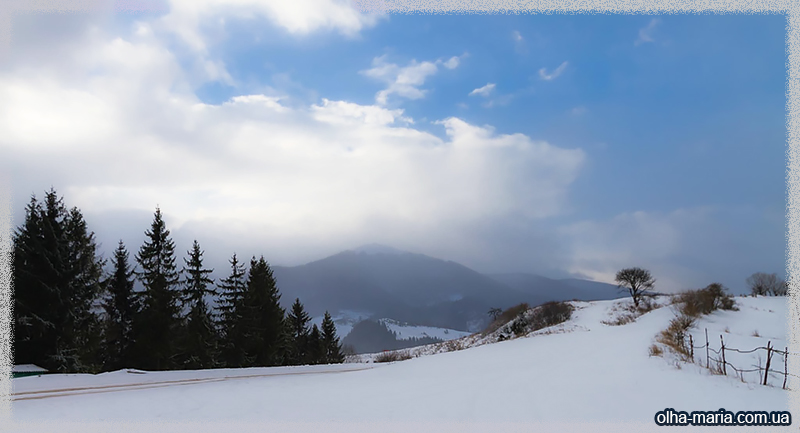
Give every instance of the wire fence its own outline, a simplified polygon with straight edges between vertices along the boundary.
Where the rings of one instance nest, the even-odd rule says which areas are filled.
[[[782,390],[787,388],[787,380],[789,376],[800,378],[797,374],[789,373],[788,368],[788,355],[800,356],[800,353],[793,352],[789,352],[786,346],[783,351],[776,349],[769,340],[766,346],[760,346],[753,349],[743,350],[726,346],[722,335],[720,333],[720,345],[719,349],[714,349],[710,347],[707,327],[705,330],[705,345],[695,346],[692,335],[689,333],[689,343],[688,347],[691,359],[695,360],[694,353],[695,349],[705,349],[706,355],[706,368],[723,375],[727,375],[729,368],[739,375],[740,379],[744,381],[743,373],[755,372],[759,372],[759,383],[767,386],[771,373],[779,378],[783,376]],[[733,352],[743,354],[750,354],[762,350],[766,351],[766,365],[761,367],[760,356],[758,365],[751,369],[738,368],[726,359],[726,352]],[[783,361],[782,372],[772,364],[772,359],[775,354],[779,355]]]

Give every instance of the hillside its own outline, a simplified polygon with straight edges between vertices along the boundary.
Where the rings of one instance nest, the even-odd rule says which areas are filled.
[[[551,300],[579,299],[584,300],[609,299],[621,296],[615,286],[581,280],[554,280],[530,274],[507,274],[487,276],[460,264],[423,255],[406,252],[378,244],[370,244],[303,265],[292,267],[275,266],[273,270],[286,307],[296,298],[300,298],[311,316],[320,316],[327,310],[335,317],[342,317],[336,323],[348,331],[356,323],[349,319],[350,312],[356,311],[374,319],[387,318],[416,325],[473,332],[480,330],[488,323],[487,311],[493,307],[504,308],[523,302],[535,305]]]
[[[352,348],[357,353],[364,353],[407,348],[456,339],[471,335],[467,332],[443,328],[411,325],[390,319],[381,319],[379,320],[364,320],[355,325],[341,340],[342,344]]]
[[[638,423],[619,428],[652,429],[654,413],[669,407],[679,410],[788,410],[790,391],[782,390],[778,374],[771,378],[768,386],[758,385],[758,378],[714,375],[699,364],[678,363],[669,356],[649,356],[648,348],[674,315],[669,307],[658,308],[623,326],[604,325],[622,301],[574,302],[575,310],[570,321],[520,338],[444,353],[421,356],[401,362],[185,372],[132,373],[118,372],[99,375],[60,375],[14,379],[13,417],[17,421],[35,424],[13,425],[11,431],[49,431],[35,422],[58,419],[61,431],[70,431],[64,421],[192,421],[192,431],[213,431],[218,422],[256,422],[261,430],[306,431],[323,422],[336,431],[357,431],[362,422],[406,426],[402,431],[441,431],[442,423],[465,423],[459,431],[515,430],[509,423],[556,423],[556,429],[598,430],[606,422]],[[730,346],[747,350],[770,342],[781,349],[787,342],[785,319],[788,311],[787,298],[737,298],[739,311],[716,312],[700,320],[692,332],[697,342],[706,327],[713,340],[722,334]],[[734,361],[742,365],[755,364],[757,354],[744,356]],[[146,431],[152,424],[127,424],[126,431]],[[66,391],[42,393],[46,390],[90,387],[95,390]],[[21,400],[26,394],[35,391],[40,398]],[[781,361],[773,359],[775,370],[782,368]],[[799,382],[790,380],[790,386],[796,389]],[[757,431],[741,427],[737,431]]]
[[[274,267],[273,271],[286,303],[299,297],[313,317],[327,310],[334,314],[344,310],[370,312],[374,318],[387,318],[421,325],[470,331],[479,329],[485,320],[487,309],[496,306],[503,308],[521,302],[519,292],[460,264],[417,254],[389,250],[385,247],[372,246],[354,251],[345,251],[320,260],[296,267]]]

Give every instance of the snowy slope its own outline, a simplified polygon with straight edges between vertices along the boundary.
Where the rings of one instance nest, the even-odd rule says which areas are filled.
[[[344,310],[331,317],[336,327],[337,336],[339,337],[340,341],[351,332],[355,324],[370,317],[372,314],[367,312],[363,312]],[[324,316],[312,317],[309,323],[309,326],[316,324],[320,329]]]
[[[421,338],[426,337],[437,338],[441,340],[450,340],[467,336],[472,333],[444,328],[413,325],[405,323],[401,323],[395,320],[383,318],[378,321],[386,325],[389,330],[396,333],[398,340],[406,340],[412,338]]]
[[[395,332],[398,340],[406,340],[412,338],[419,338],[426,337],[437,338],[443,340],[450,340],[470,335],[469,332],[437,327],[414,325],[387,318],[377,320],[386,325],[389,330]],[[341,340],[349,334],[357,323],[370,317],[372,313],[349,311],[343,311],[332,317],[337,331],[337,335]],[[319,316],[311,319],[309,326],[315,324],[320,327],[323,320],[323,316]]]
[[[202,372],[165,372],[140,375],[122,372],[92,377],[49,376],[14,379],[13,417],[16,421],[65,420],[99,420],[223,422],[229,420],[275,423],[292,422],[466,422],[472,425],[518,422],[635,422],[652,428],[654,412],[670,407],[679,410],[788,410],[790,392],[775,386],[763,386],[734,377],[713,375],[697,364],[681,364],[678,369],[670,358],[648,356],[648,348],[674,315],[668,306],[650,312],[624,326],[608,326],[601,323],[617,301],[577,302],[573,319],[552,329],[545,329],[527,337],[388,364],[346,364],[338,366],[291,367],[251,370],[275,375],[224,380],[226,375],[247,373],[221,370]],[[750,335],[757,324],[759,333],[775,342],[786,341],[786,298],[739,298],[741,311],[717,312],[698,322],[697,336],[708,326],[710,335],[728,327],[730,343],[745,349],[760,343]],[[217,379],[150,388],[115,390],[111,392],[21,400],[24,392],[118,383],[118,376],[152,376],[160,380]],[[33,431],[30,424],[13,431]],[[306,426],[281,431],[309,431]],[[758,431],[740,427],[730,431]],[[363,370],[341,371],[354,368],[368,368]],[[593,426],[584,423],[579,430]],[[507,431],[533,431],[519,428]]]

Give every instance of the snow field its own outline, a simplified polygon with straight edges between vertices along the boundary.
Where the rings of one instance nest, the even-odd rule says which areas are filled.
[[[344,431],[376,431],[375,426],[397,426],[390,431],[499,431],[492,426],[506,426],[507,431],[532,431],[531,426],[547,423],[545,431],[559,425],[570,430],[619,431],[621,423],[635,423],[634,431],[649,431],[658,427],[653,422],[654,413],[669,407],[679,410],[788,410],[790,391],[781,390],[777,380],[771,381],[772,387],[742,382],[737,377],[716,376],[697,364],[674,364],[670,357],[649,357],[648,348],[674,315],[670,307],[656,309],[621,327],[601,324],[616,301],[576,302],[572,320],[557,326],[558,333],[538,332],[527,337],[388,364],[355,364],[255,369],[272,375],[94,394],[75,395],[11,402],[15,427],[29,422],[53,421],[132,422],[268,423],[271,431],[306,431],[319,423],[342,427]],[[782,349],[786,338],[787,298],[736,298],[741,311],[717,312],[700,320],[692,332],[696,339],[708,326],[709,337],[728,327],[731,347],[747,349],[763,344],[750,335],[755,329]],[[14,379],[14,393],[68,386],[128,383],[118,377],[139,376],[158,377],[158,381],[195,378],[218,379],[230,375],[246,375],[244,370],[210,370],[206,372],[161,372],[142,375],[120,372],[85,377],[49,376]],[[748,427],[718,427],[714,430],[759,431]],[[25,432],[39,427],[25,424]]]

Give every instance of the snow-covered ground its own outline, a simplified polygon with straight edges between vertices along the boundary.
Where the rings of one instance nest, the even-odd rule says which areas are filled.
[[[361,321],[369,318],[373,314],[368,312],[363,312],[344,310],[331,317],[336,327],[337,336],[339,337],[340,341],[350,333],[355,325]],[[312,317],[309,323],[309,326],[316,324],[320,329],[324,316]]]
[[[378,319],[378,321],[385,324],[390,331],[394,331],[397,335],[397,339],[402,340],[406,340],[412,338],[421,338],[426,337],[437,338],[445,341],[460,338],[471,334],[468,332],[451,329],[416,325],[401,322],[388,318]],[[342,311],[337,314],[332,316],[340,341],[350,333],[356,324],[371,317],[372,313],[353,311]],[[323,320],[323,316],[311,318],[310,325],[316,324],[319,328]]]
[[[390,319],[380,319],[379,322],[385,324],[389,330],[395,332],[398,340],[406,340],[412,338],[421,338],[426,337],[437,338],[445,341],[460,338],[472,334],[468,332],[436,327],[414,325],[403,323]]]
[[[659,357],[649,356],[648,349],[675,314],[667,307],[656,309],[623,326],[610,326],[602,324],[617,301],[578,302],[572,319],[554,328],[541,330],[530,336],[387,364],[354,364],[253,369],[143,373],[116,372],[99,375],[58,375],[13,379],[12,431],[53,431],[54,424],[28,424],[50,420],[62,431],[77,431],[64,421],[193,422],[192,426],[176,427],[171,431],[220,431],[220,422],[258,422],[262,431],[312,431],[325,424],[328,431],[381,431],[375,425],[394,424],[390,431],[510,431],[557,430],[648,431],[657,428],[652,419],[657,411],[669,408],[680,410],[788,410],[790,391],[782,390],[776,378],[767,386],[756,385],[757,377],[742,383],[738,377],[714,375],[698,364],[676,364],[669,355]],[[728,346],[747,350],[771,341],[782,350],[787,340],[787,298],[736,298],[741,310],[717,312],[700,320],[693,332],[695,344],[703,340],[706,327],[713,344],[722,332]],[[152,424],[126,424],[125,431],[151,431]],[[736,427],[730,431],[759,431],[755,428]],[[752,357],[729,362],[753,363]],[[548,427],[530,427],[542,422],[553,423]],[[773,359],[774,366],[782,368],[782,360]],[[92,427],[112,432],[107,425]],[[790,381],[791,388],[800,388],[800,383]]]

